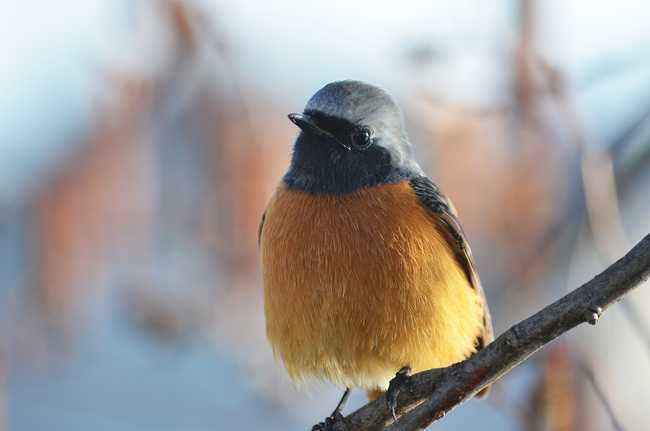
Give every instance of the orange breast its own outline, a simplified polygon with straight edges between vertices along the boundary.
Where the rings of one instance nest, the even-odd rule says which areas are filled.
[[[469,283],[434,221],[433,214],[421,206],[407,182],[365,189],[343,196],[310,194],[279,187],[268,206],[261,241],[267,334],[275,353],[282,359],[291,377],[298,381],[311,377],[326,379],[342,385],[370,389],[384,386],[399,368],[409,364],[415,371],[446,366],[461,360],[474,351],[474,341],[481,328],[482,308],[480,299]]]

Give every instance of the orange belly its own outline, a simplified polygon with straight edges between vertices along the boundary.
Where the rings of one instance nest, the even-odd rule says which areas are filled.
[[[370,389],[384,388],[399,368],[408,364],[415,371],[443,367],[462,360],[475,350],[474,343],[481,329],[483,312],[480,297],[470,285],[429,211],[422,207],[407,182],[364,189],[343,196],[310,194],[279,187],[268,206],[261,241],[267,334],[276,355],[282,359],[292,379],[300,381],[311,377],[329,380],[340,385]]]

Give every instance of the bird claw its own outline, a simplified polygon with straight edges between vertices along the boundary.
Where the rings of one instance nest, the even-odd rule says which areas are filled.
[[[311,431],[343,431],[347,429],[346,422],[344,416],[339,412],[335,412],[324,420],[324,421],[317,424],[312,427]]]
[[[595,325],[602,314],[603,310],[602,307],[598,306],[591,306],[585,313],[585,320],[591,325]]]
[[[389,386],[386,392],[386,400],[387,406],[391,413],[394,420],[397,421],[396,408],[397,410],[397,399],[402,389],[406,387],[408,390],[411,382],[410,377],[411,370],[408,366],[402,368],[398,371],[393,379],[389,382]]]

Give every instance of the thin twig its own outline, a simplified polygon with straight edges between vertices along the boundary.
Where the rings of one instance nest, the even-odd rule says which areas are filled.
[[[621,300],[621,306],[627,319],[632,327],[634,328],[635,332],[641,340],[645,347],[646,352],[650,357],[650,330],[635,306],[627,300]]]
[[[428,370],[412,377],[412,390],[401,392],[398,401],[398,414],[402,415],[397,422],[385,429],[396,431],[409,431],[424,428],[473,396],[484,387],[496,381],[543,346],[581,323],[592,321],[595,310],[601,312],[646,280],[650,274],[650,233],[624,256],[593,279],[545,308],[529,318],[512,327],[484,349],[469,359],[444,369]],[[384,395],[347,416],[345,429],[349,431],[382,430],[391,420]]]
[[[587,365],[584,361],[580,361],[579,364],[580,369],[591,386],[600,402],[603,406],[612,424],[613,428],[617,431],[626,431],[617,417],[612,407],[603,390],[597,380],[591,367]]]

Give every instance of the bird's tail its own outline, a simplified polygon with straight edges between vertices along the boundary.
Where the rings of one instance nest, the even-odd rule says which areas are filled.
[[[369,401],[373,401],[380,397],[380,396],[384,394],[385,391],[384,391],[380,389],[373,389],[375,390],[371,390],[367,391],[367,396]]]

